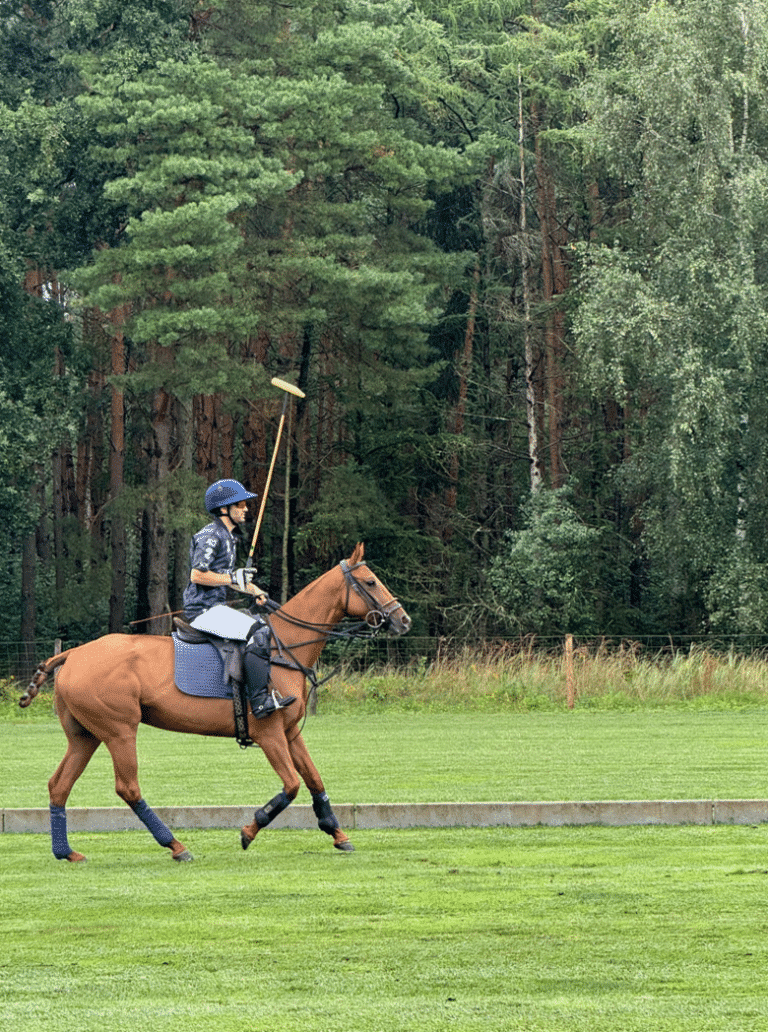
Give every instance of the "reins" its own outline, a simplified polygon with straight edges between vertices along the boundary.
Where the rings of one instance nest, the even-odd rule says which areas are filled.
[[[266,603],[272,615],[276,615],[282,620],[294,626],[317,632],[320,637],[293,644],[290,648],[295,649],[330,639],[373,638],[389,624],[392,614],[403,605],[395,598],[381,606],[376,599],[358,579],[354,577],[352,571],[366,564],[362,561],[351,568],[347,560],[342,560],[340,566],[344,575],[347,589],[344,607],[346,613],[349,607],[350,592],[354,591],[370,606],[365,619],[341,629],[337,623],[315,622],[296,617],[282,611],[282,607],[272,602]],[[270,629],[280,649],[285,647],[270,622]]]
[[[309,621],[282,612],[281,607],[274,603],[266,603],[271,612],[269,616],[276,616],[293,626],[316,632],[320,636],[288,646],[281,640],[268,616],[267,622],[277,650],[277,658],[271,661],[277,664],[300,670],[310,681],[310,694],[337,674],[340,668],[340,664],[319,681],[314,668],[305,666],[294,656],[294,650],[330,639],[352,640],[365,638],[373,639],[387,626],[393,613],[403,606],[396,598],[381,606],[374,596],[353,574],[353,570],[365,565],[363,561],[351,567],[347,560],[342,560],[340,566],[344,575],[347,590],[344,608],[348,613],[350,596],[352,590],[361,597],[369,607],[365,619],[342,629],[336,624]]]

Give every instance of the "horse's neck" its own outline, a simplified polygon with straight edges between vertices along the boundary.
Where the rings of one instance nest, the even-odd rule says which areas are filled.
[[[272,626],[281,643],[291,650],[296,659],[306,667],[314,666],[327,640],[328,635],[345,614],[342,601],[344,584],[343,578],[334,571],[330,571],[310,584],[282,606],[279,612],[274,614],[271,620]],[[280,618],[281,613],[298,624]]]

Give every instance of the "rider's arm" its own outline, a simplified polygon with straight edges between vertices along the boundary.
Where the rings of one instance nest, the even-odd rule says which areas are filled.
[[[216,572],[209,570],[201,570],[193,568],[190,573],[190,581],[205,587],[212,587],[225,585],[231,586],[233,582],[231,573],[225,572]],[[249,583],[246,587],[246,593],[254,596],[261,600],[265,600],[266,596],[265,592],[255,584]]]
[[[205,587],[211,587],[225,585],[231,585],[231,577],[229,573],[219,573],[209,570],[204,570],[192,569],[190,575],[190,580],[194,583],[199,584]]]

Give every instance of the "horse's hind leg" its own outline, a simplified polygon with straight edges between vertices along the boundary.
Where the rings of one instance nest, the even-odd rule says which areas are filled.
[[[82,862],[87,859],[84,855],[71,849],[68,841],[67,830],[66,804],[74,784],[83,772],[101,742],[88,731],[59,703],[61,722],[68,739],[68,746],[65,755],[48,783],[50,810],[50,821],[52,850],[56,859],[65,859],[71,862]]]
[[[115,787],[117,795],[126,802],[160,845],[171,850],[172,858],[178,861],[191,861],[193,855],[176,839],[171,831],[142,798],[138,780],[138,763],[136,747],[136,732],[134,728],[132,732],[123,737],[111,739],[106,743],[112,758],[115,776]]]
[[[334,847],[345,852],[354,851],[354,847],[348,837],[341,829],[332,808],[319,773],[312,760],[302,736],[298,734],[289,744],[292,761],[311,794],[313,807],[320,829],[333,838]]]

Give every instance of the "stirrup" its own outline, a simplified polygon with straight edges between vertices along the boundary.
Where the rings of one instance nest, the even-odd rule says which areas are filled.
[[[279,697],[274,693],[268,693],[267,698],[263,705],[257,707],[251,706],[253,714],[256,719],[261,719],[279,710],[286,708],[296,701],[294,696]]]

